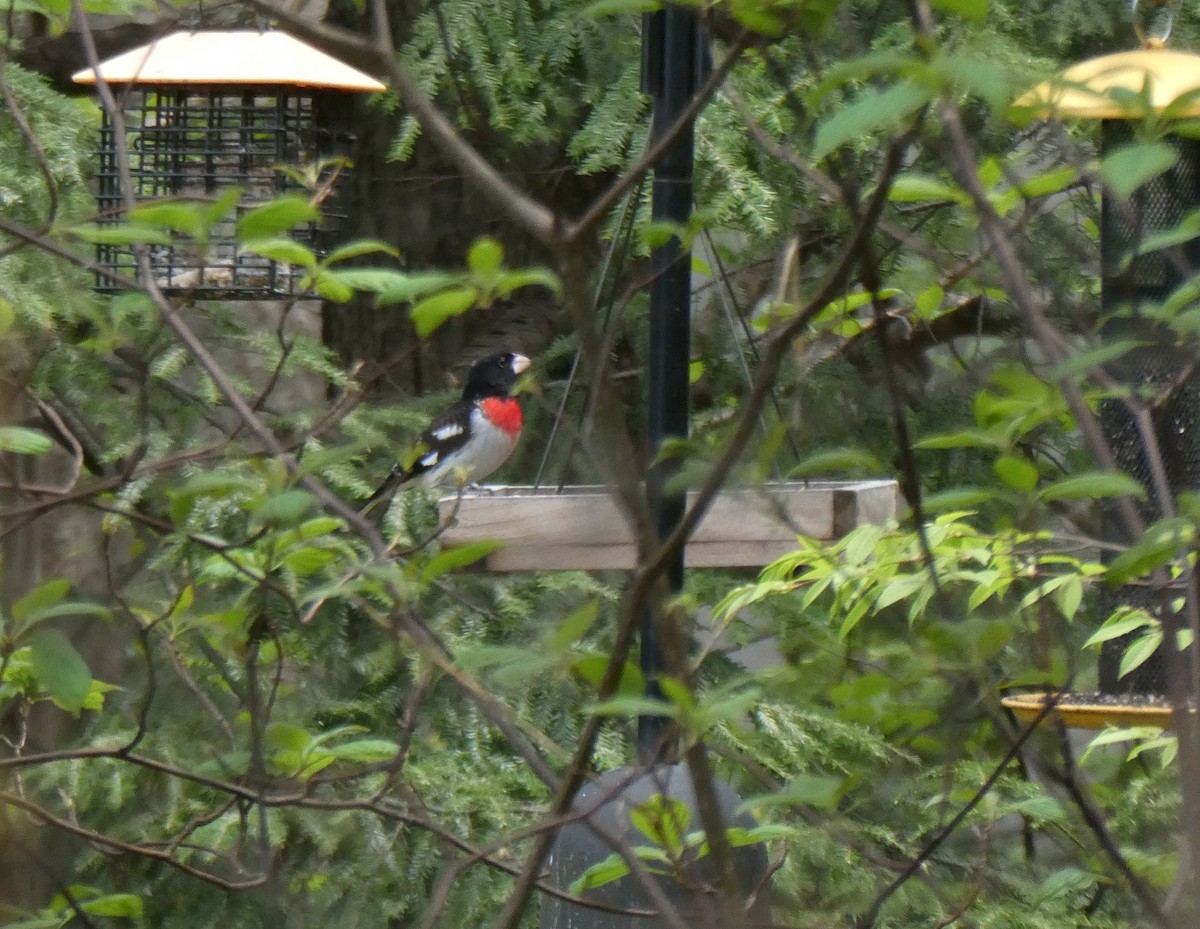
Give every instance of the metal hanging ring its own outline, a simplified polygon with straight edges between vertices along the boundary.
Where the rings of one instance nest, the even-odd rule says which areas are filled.
[[[1144,4],[1137,0],[1130,0],[1130,15],[1134,30],[1141,45],[1146,48],[1162,48],[1172,32],[1178,0],[1150,0]]]

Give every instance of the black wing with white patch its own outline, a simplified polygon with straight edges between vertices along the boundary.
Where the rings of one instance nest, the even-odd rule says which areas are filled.
[[[475,404],[471,402],[460,400],[448,407],[422,434],[417,443],[419,453],[415,461],[407,469],[402,463],[397,462],[382,485],[376,490],[360,509],[364,514],[381,500],[386,498],[402,485],[435,468],[462,448],[468,439],[471,414]]]
[[[420,454],[406,473],[404,480],[411,480],[436,467],[452,456],[464,446],[468,440],[471,416],[475,403],[460,401],[448,408],[423,432],[419,440]]]

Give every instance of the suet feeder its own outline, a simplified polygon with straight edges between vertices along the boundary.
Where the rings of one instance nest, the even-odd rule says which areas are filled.
[[[124,221],[127,192],[135,204],[152,200],[211,201],[233,187],[242,190],[236,210],[209,232],[204,249],[180,235],[168,244],[151,246],[150,262],[155,282],[168,293],[186,293],[196,299],[274,299],[295,296],[304,269],[238,250],[236,222],[250,210],[290,191],[317,201],[324,214],[323,222],[307,221],[292,230],[291,236],[320,255],[337,241],[340,222],[334,187],[344,176],[343,156],[350,141],[347,94],[385,90],[379,81],[280,31],[180,31],[72,75],[77,84],[97,84],[98,77],[111,87],[120,111],[118,119],[105,108],[100,133],[97,173],[98,223],[111,226]],[[126,279],[140,279],[138,261],[131,246],[107,243],[98,245],[97,261],[103,270]],[[113,278],[98,272],[96,289],[110,292],[123,289]],[[128,153],[130,190],[125,192],[118,154],[122,148]]]
[[[1160,397],[1152,419],[1171,493],[1200,490],[1200,377],[1195,372],[1195,350],[1180,346],[1175,335],[1143,311],[1163,301],[1200,270],[1200,238],[1161,248],[1144,247],[1150,237],[1177,229],[1181,221],[1200,206],[1200,140],[1169,133],[1161,138],[1175,156],[1172,166],[1136,187],[1125,200],[1104,191],[1101,204],[1101,333],[1107,341],[1134,340],[1141,344],[1107,367],[1123,383]],[[1101,156],[1136,140],[1137,121],[1149,115],[1188,120],[1200,116],[1200,56],[1164,49],[1165,34],[1145,38],[1143,48],[1099,57],[1074,66],[1020,98],[1015,107],[1036,117],[1101,121]],[[1166,694],[1165,656],[1161,647],[1145,664],[1124,676],[1118,674],[1121,657],[1130,640],[1126,637],[1104,643],[1099,662],[1099,696],[1065,695],[1053,712],[1070,725],[1089,729],[1111,724],[1169,725],[1171,709]],[[1149,460],[1131,414],[1120,400],[1105,400],[1100,411],[1101,425],[1119,466],[1147,488],[1147,501],[1155,500]],[[1108,606],[1130,605],[1161,615],[1162,598],[1145,588],[1123,586],[1110,593]],[[1005,698],[1004,704],[1024,719],[1035,717],[1044,699],[1040,694]],[[1125,534],[1114,510],[1103,515],[1107,536],[1120,539]],[[1164,514],[1151,502],[1142,505],[1141,516],[1149,523]]]

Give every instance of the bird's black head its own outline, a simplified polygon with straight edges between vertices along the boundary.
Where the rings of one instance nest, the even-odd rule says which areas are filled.
[[[519,375],[530,367],[530,360],[525,356],[510,352],[506,352],[488,356],[477,361],[472,365],[468,373],[462,399],[470,401],[492,396],[507,396],[514,386]]]

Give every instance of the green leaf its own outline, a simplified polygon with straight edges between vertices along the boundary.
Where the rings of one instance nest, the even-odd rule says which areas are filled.
[[[989,0],[931,0],[932,5],[937,8],[974,22],[982,22],[987,18]]]
[[[529,286],[537,286],[546,288],[555,294],[561,296],[562,292],[562,281],[552,270],[534,267],[533,268],[517,269],[502,272],[498,277],[495,284],[495,291],[502,297],[509,297],[515,290]]]
[[[1083,755],[1081,760],[1085,760],[1094,748],[1109,745],[1155,738],[1161,734],[1161,728],[1156,726],[1132,726],[1130,727],[1113,727],[1107,729],[1092,739]]]
[[[838,110],[818,127],[814,140],[812,158],[817,162],[842,145],[857,137],[896,127],[930,100],[931,93],[928,88],[906,80],[880,91],[872,89],[865,92],[852,103]]]
[[[817,452],[802,459],[791,471],[791,476],[808,476],[820,474],[852,472],[861,473],[884,473],[884,468],[874,456],[860,449],[852,448],[840,448]]]
[[[1082,603],[1083,593],[1083,582],[1081,576],[1077,574],[1068,575],[1068,580],[1055,593],[1055,600],[1063,616],[1069,620],[1073,619]]]
[[[1200,235],[1200,210],[1193,210],[1186,215],[1176,226],[1146,236],[1137,244],[1132,256],[1145,255],[1161,249],[1180,245],[1193,239]]]
[[[1057,379],[1073,376],[1080,373],[1084,373],[1122,357],[1132,350],[1149,344],[1143,341],[1127,339],[1099,345],[1094,348],[1079,352],[1053,368],[1053,377]]]
[[[141,919],[143,915],[143,904],[141,898],[133,894],[122,893],[105,895],[82,903],[80,908],[90,915],[105,917],[121,917],[131,919]]]
[[[528,648],[520,646],[479,643],[465,647],[455,657],[456,663],[465,670],[473,673],[486,669],[509,664],[525,664],[530,661],[532,654]]]
[[[1079,175],[1078,171],[1073,165],[1046,171],[1018,184],[1017,189],[1022,196],[1028,199],[1034,199],[1051,195],[1059,192],[1065,189],[1076,181]]]
[[[378,294],[406,286],[410,279],[408,275],[396,270],[372,268],[342,268],[327,271],[328,276],[354,289]]]
[[[32,637],[30,653],[34,677],[38,683],[61,708],[72,713],[79,713],[89,693],[92,681],[90,671],[83,659],[63,634],[56,630],[43,628]]]
[[[26,455],[42,455],[48,453],[53,447],[53,441],[41,431],[29,428],[12,426],[0,426],[0,452],[7,452]]]
[[[850,633],[866,615],[871,605],[871,601],[866,597],[861,597],[858,601],[846,614],[843,619],[838,633],[840,638],[846,638]]]
[[[312,735],[302,727],[294,724],[286,723],[272,723],[265,731],[264,738],[267,745],[274,749],[285,749],[299,752],[309,747],[313,740]]]
[[[570,884],[570,892],[574,895],[579,896],[587,890],[606,885],[624,877],[629,873],[629,866],[620,855],[613,853],[606,858],[590,866],[577,878]]]
[[[128,219],[132,225],[149,225],[172,229],[198,239],[204,237],[210,228],[207,215],[206,204],[180,201],[156,201],[137,205],[127,213]]]
[[[928,583],[928,578],[922,574],[901,574],[884,582],[873,606],[874,610],[878,611],[906,599]]]
[[[1140,483],[1128,475],[1120,472],[1094,471],[1075,475],[1045,486],[1039,493],[1039,498],[1045,501],[1105,498],[1109,497],[1130,496],[1143,500],[1147,494]]]
[[[59,578],[47,581],[23,596],[13,604],[10,611],[13,619],[20,625],[26,624],[46,609],[62,601],[70,589],[70,581]]]
[[[1104,579],[1111,584],[1123,583],[1144,576],[1165,565],[1175,558],[1192,534],[1194,528],[1184,519],[1163,520],[1146,530],[1144,536],[1115,558],[1109,565]]]
[[[305,197],[298,194],[286,194],[248,211],[237,220],[237,235],[247,248],[252,240],[272,239],[290,231],[299,224],[315,222],[320,219],[320,210]]]
[[[381,276],[372,280],[378,281],[378,286],[361,286],[365,290],[373,290],[377,292],[376,304],[381,305],[409,302],[420,297],[443,290],[464,280],[464,276],[459,273],[435,271],[406,274],[390,272],[373,272]],[[350,272],[338,272],[339,276]],[[387,279],[383,278],[383,274],[389,275]]]
[[[674,718],[677,714],[677,708],[669,702],[639,695],[623,695],[600,702],[590,707],[590,712],[596,716],[634,717],[645,714]]]
[[[964,510],[971,510],[982,504],[996,500],[996,493],[994,489],[968,487],[951,489],[926,496],[922,503],[924,511],[928,513],[950,512]]]
[[[426,583],[450,571],[475,563],[500,548],[500,543],[493,541],[479,541],[445,549],[426,562],[422,572],[422,579]]]
[[[964,195],[958,187],[936,176],[917,172],[906,172],[896,177],[888,192],[888,199],[894,202],[903,202],[960,201]]]
[[[1097,880],[1089,873],[1077,867],[1070,866],[1058,870],[1045,879],[1034,894],[1031,902],[1033,906],[1040,906],[1058,898],[1083,894],[1091,891]]]
[[[1150,615],[1143,611],[1138,610],[1127,614],[1121,614],[1121,618],[1113,617],[1094,633],[1083,643],[1083,647],[1091,647],[1123,636],[1152,624],[1154,621]]]
[[[1020,815],[1039,825],[1060,822],[1066,819],[1066,813],[1062,806],[1055,797],[1047,795],[1038,795],[1014,803],[1005,808],[1005,815],[1014,814]]]
[[[1177,159],[1177,153],[1173,147],[1162,141],[1148,141],[1122,145],[1104,157],[1100,165],[1100,175],[1109,190],[1122,201],[1128,199],[1136,189],[1174,166]]]
[[[400,748],[397,743],[383,739],[359,739],[338,744],[330,748],[331,753],[340,760],[356,763],[375,763],[388,761],[395,757]]]
[[[824,79],[816,94],[816,99],[822,99],[832,91],[840,88],[846,84],[865,80],[880,75],[894,75],[908,72],[921,64],[915,53],[894,48],[880,48],[848,59],[832,62],[825,71]]]
[[[1160,759],[1160,766],[1164,770],[1172,764],[1178,752],[1178,737],[1165,734],[1160,731],[1157,737],[1147,738],[1131,748],[1127,756],[1127,760],[1132,760],[1147,752],[1156,750],[1161,752]]]
[[[99,604],[79,601],[68,601],[44,607],[30,613],[27,618],[25,624],[26,628],[40,622],[53,618],[87,616],[97,617],[106,619],[111,617],[111,610]]]
[[[299,286],[302,291],[310,289],[314,289],[322,298],[335,303],[346,303],[353,299],[354,289],[345,283],[337,279],[332,273],[319,273],[313,281],[306,277]]]
[[[1162,641],[1162,628],[1151,628],[1126,648],[1119,665],[1118,678],[1124,677],[1146,662],[1158,648]]]
[[[160,227],[144,223],[116,223],[114,224],[81,224],[70,228],[69,232],[90,243],[106,245],[125,245],[142,244],[169,245],[172,241],[171,234]]]
[[[282,560],[283,565],[303,577],[313,574],[337,560],[340,556],[335,552],[327,549],[307,546],[289,552]]]
[[[66,921],[66,917],[55,916],[36,916],[4,923],[4,929],[62,929]]]
[[[914,302],[914,310],[923,317],[928,317],[940,308],[945,298],[945,293],[942,287],[935,282],[918,294]]]
[[[780,824],[764,824],[748,829],[737,827],[730,827],[727,832],[731,847],[741,847],[781,839],[788,839],[799,838],[802,833],[796,827]]]
[[[211,203],[203,206],[203,215],[207,228],[210,229],[227,217],[242,197],[243,189],[239,187],[233,187],[225,190]]]
[[[433,296],[424,298],[414,305],[411,314],[417,333],[422,337],[426,337],[449,319],[463,314],[475,306],[478,296],[476,289],[472,287],[460,287],[444,291]]]
[[[781,15],[763,6],[756,5],[751,2],[733,0],[731,11],[735,20],[748,29],[759,34],[771,37],[779,37],[783,32],[786,22]]]
[[[663,8],[663,0],[600,0],[582,9],[582,15],[591,18],[598,18],[606,16],[627,15],[639,15],[643,13],[656,11]]]
[[[559,653],[564,651],[571,645],[583,637],[595,622],[599,615],[601,602],[597,599],[592,599],[569,615],[563,622],[553,629],[547,638],[547,646],[552,652]]]
[[[372,239],[359,239],[339,246],[331,251],[325,258],[323,263],[328,265],[369,254],[384,253],[399,258],[401,253],[396,248],[386,242]]]
[[[291,526],[297,524],[315,503],[315,498],[308,491],[298,488],[291,488],[268,497],[254,512],[258,519],[264,524],[278,526]]]
[[[993,469],[998,478],[1012,488],[1022,493],[1029,493],[1036,487],[1039,477],[1038,468],[1024,458],[1006,455],[999,458],[994,462]]]
[[[495,274],[502,268],[504,257],[504,248],[496,239],[489,237],[482,237],[473,244],[467,253],[467,266],[473,273],[484,276],[490,276]]]
[[[966,447],[997,448],[1003,443],[1003,436],[994,430],[973,428],[968,428],[959,431],[934,435],[918,441],[914,446],[919,449],[929,449],[933,450]]]
[[[611,660],[604,654],[588,654],[573,661],[569,669],[595,688],[600,686]],[[640,668],[632,662],[626,661],[623,667],[616,691],[620,697],[636,697],[645,693],[645,680]]]
[[[695,708],[695,697],[688,685],[674,677],[664,676],[659,681],[660,688],[664,696],[683,710],[691,710]]]
[[[652,843],[661,847],[672,857],[677,857],[684,851],[683,838],[691,824],[691,812],[686,803],[679,799],[666,797],[656,793],[631,809],[629,815],[631,825]]]
[[[832,809],[836,804],[838,796],[842,788],[843,779],[831,776],[802,773],[793,777],[780,791],[749,798],[742,802],[742,809],[755,809],[785,806],[806,806],[821,809]]]
[[[315,253],[305,245],[287,238],[263,238],[243,241],[241,250],[275,261],[284,262],[306,268],[316,268],[317,260]]]

